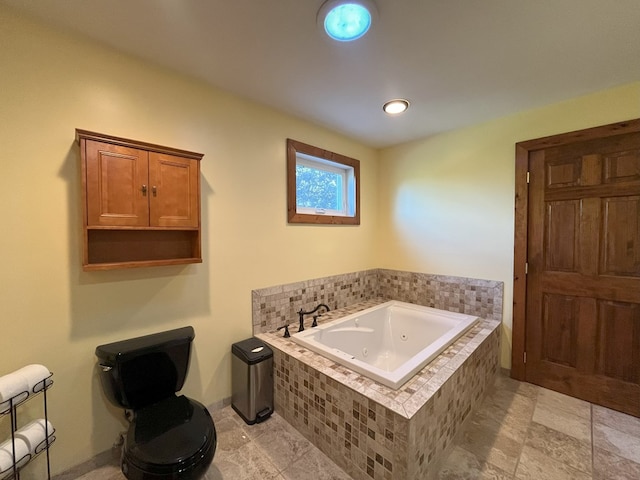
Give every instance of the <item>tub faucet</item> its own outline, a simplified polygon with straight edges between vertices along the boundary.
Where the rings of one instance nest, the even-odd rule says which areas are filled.
[[[284,333],[283,337],[286,338],[290,338],[290,333],[288,329],[289,325],[284,325],[279,327],[278,326],[277,331],[283,329],[285,330]]]
[[[318,311],[322,307],[324,307],[326,311],[325,313],[330,311],[330,308],[326,304],[320,303],[313,310],[306,312],[302,310],[302,308],[298,311],[299,319],[299,328],[298,332],[304,331],[304,316],[307,315],[312,314]],[[317,314],[314,318],[314,325],[312,326],[317,326]]]

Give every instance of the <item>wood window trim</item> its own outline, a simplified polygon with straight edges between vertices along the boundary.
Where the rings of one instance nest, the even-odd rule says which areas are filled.
[[[526,291],[527,287],[526,270],[528,242],[528,191],[527,174],[529,170],[529,157],[538,150],[580,141],[585,141],[609,136],[636,132],[640,132],[640,118],[577,131],[570,132],[516,143],[515,150],[515,211],[513,308],[512,333],[512,358],[511,377],[518,380],[525,381],[526,377],[524,355],[526,351]]]
[[[356,225],[360,225],[360,164],[359,160],[326,150],[291,139],[287,139],[287,207],[288,223],[315,224]],[[296,156],[297,152],[351,167],[353,168],[355,180],[355,214],[351,216],[317,215],[297,213],[296,185]]]

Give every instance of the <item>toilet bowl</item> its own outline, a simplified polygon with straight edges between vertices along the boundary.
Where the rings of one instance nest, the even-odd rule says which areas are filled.
[[[176,394],[183,386],[188,370],[191,344],[195,335],[192,326],[103,345],[96,347],[102,386],[107,398],[115,405],[128,410],[130,422],[122,450],[121,467],[128,480],[196,480],[203,477],[214,457],[217,441],[214,423],[207,409],[200,403],[185,396]]]

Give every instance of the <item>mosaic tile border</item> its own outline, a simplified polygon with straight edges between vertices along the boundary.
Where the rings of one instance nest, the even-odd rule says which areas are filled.
[[[313,308],[319,303],[325,303],[333,309],[339,309],[377,296],[377,287],[378,283],[377,270],[363,271],[315,279],[256,290],[252,290],[252,318],[254,334],[273,331],[279,326],[296,322],[297,318],[297,311],[301,309],[308,310]]]
[[[503,283],[496,281],[459,277],[381,269],[378,269],[378,296],[382,297],[450,311],[474,315],[487,319],[501,321],[503,310]]]
[[[278,327],[285,324],[294,324],[297,320],[297,311],[301,309],[308,310],[320,303],[326,303],[333,309],[338,309],[369,300],[379,298],[402,301],[452,311],[476,315],[488,319],[502,321],[503,297],[503,282],[383,269],[372,269],[254,290],[252,292],[252,322],[254,334],[274,331]]]

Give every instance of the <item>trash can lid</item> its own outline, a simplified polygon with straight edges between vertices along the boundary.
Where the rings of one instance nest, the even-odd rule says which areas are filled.
[[[273,356],[273,350],[265,343],[256,337],[252,337],[245,340],[232,344],[232,353],[241,359],[249,365],[257,363],[267,359]]]

